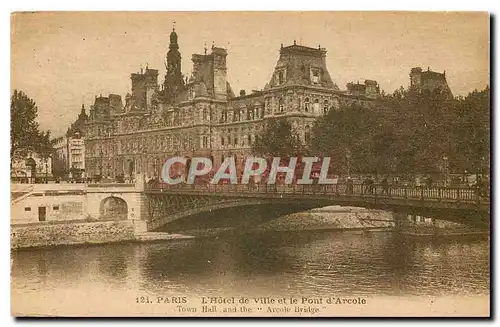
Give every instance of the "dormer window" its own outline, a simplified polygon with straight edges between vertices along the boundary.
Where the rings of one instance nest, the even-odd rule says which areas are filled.
[[[278,70],[276,74],[276,85],[280,85],[284,83],[285,83],[286,77],[286,73],[285,69],[280,69],[282,70]]]
[[[311,70],[311,82],[316,84],[320,83],[320,73],[319,69],[313,68]]]

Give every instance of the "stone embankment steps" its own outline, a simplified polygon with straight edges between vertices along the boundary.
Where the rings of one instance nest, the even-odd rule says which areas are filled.
[[[143,233],[137,233],[135,234],[136,240],[145,242],[148,241],[160,241],[165,240],[184,239],[192,239],[196,237],[189,235],[178,234],[174,234],[163,232],[145,232]]]
[[[34,189],[35,188],[31,185],[20,185],[22,186],[16,185],[11,185],[11,200],[13,204],[18,202],[26,198],[32,194]]]

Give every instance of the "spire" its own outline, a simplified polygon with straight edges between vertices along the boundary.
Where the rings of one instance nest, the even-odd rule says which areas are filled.
[[[178,38],[177,34],[175,30],[175,22],[174,20],[172,31],[170,34],[170,42],[169,49],[173,50],[177,50],[179,49],[178,42]]]
[[[164,82],[164,91],[165,97],[168,102],[174,102],[178,94],[184,87],[184,81],[182,76],[181,67],[181,55],[179,51],[178,36],[175,30],[175,22],[174,20],[172,31],[170,34],[170,39],[169,50],[167,54],[166,59],[165,65],[167,69]]]

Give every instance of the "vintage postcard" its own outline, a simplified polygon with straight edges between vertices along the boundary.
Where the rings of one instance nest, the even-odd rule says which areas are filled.
[[[11,205],[10,228],[11,258],[11,314],[17,317],[376,317],[490,317],[490,15],[485,12],[14,12],[11,16]]]

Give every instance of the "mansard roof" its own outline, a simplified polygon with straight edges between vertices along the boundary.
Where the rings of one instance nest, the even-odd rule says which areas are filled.
[[[280,55],[271,79],[267,87],[275,87],[287,85],[304,85],[328,88],[334,90],[339,90],[338,86],[332,81],[330,74],[326,66],[326,49],[319,46],[315,48],[295,44],[285,47],[281,47],[280,51]]]

